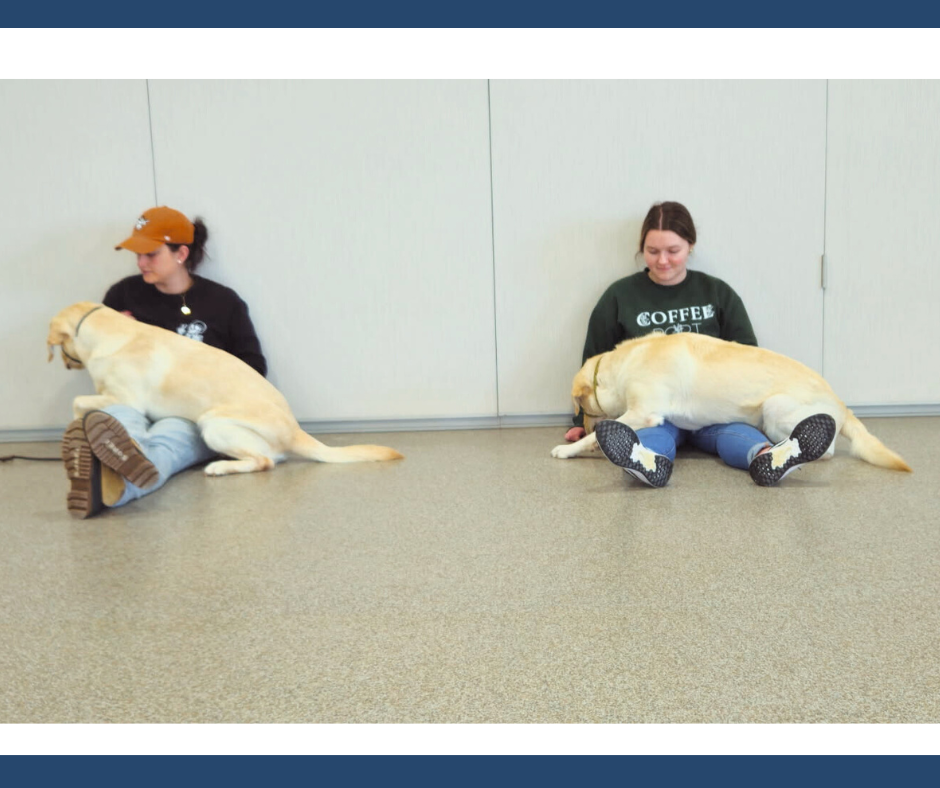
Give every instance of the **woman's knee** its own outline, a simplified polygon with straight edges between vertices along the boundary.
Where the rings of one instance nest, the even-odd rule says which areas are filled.
[[[676,451],[678,444],[676,430],[671,424],[672,429],[667,428],[665,424],[658,427],[646,428],[637,431],[637,435],[642,445],[658,454],[664,455],[671,460],[675,459]]]

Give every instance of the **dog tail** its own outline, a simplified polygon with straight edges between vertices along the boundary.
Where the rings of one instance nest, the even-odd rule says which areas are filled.
[[[302,430],[298,429],[289,450],[296,455],[315,461],[329,463],[342,463],[380,461],[403,459],[403,455],[393,449],[387,447],[374,445],[355,445],[343,447],[329,447]]]
[[[841,430],[841,434],[851,442],[850,454],[874,465],[900,471],[913,472],[908,464],[897,454],[889,449],[870,433],[861,421],[847,407],[846,412],[846,419]]]

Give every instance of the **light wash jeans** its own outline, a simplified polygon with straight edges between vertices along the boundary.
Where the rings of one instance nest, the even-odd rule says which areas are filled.
[[[159,472],[158,482],[146,489],[142,489],[125,480],[125,492],[113,506],[118,507],[157,490],[176,473],[213,458],[217,454],[205,444],[195,423],[184,419],[173,417],[151,422],[146,416],[135,409],[125,405],[112,405],[103,410],[118,420]]]
[[[658,427],[640,429],[636,433],[643,446],[674,461],[677,448],[687,442],[691,445],[709,454],[716,454],[729,466],[745,470],[760,449],[771,443],[765,435],[751,425],[740,423],[720,424],[708,426],[695,431],[681,429],[667,421]]]

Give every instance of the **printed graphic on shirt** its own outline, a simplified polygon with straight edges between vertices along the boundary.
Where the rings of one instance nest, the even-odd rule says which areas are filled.
[[[666,311],[642,312],[637,317],[637,324],[642,328],[647,329],[652,326],[653,330],[648,333],[665,334],[692,332],[699,333],[699,328],[704,321],[715,317],[715,310],[712,303],[700,306],[685,307]]]
[[[190,323],[183,323],[178,326],[176,330],[178,334],[185,336],[200,342],[204,341],[204,335],[207,329],[207,325],[202,321],[198,320]]]

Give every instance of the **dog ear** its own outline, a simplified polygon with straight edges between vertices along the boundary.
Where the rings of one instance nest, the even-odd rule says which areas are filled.
[[[580,381],[576,378],[573,384],[571,393],[576,415],[582,408],[582,401],[589,397],[592,392],[592,387],[589,385]]]
[[[76,318],[76,314],[81,314],[82,304],[74,304],[59,312],[51,319],[47,339],[48,359],[51,363],[54,356],[54,347],[58,346],[64,349],[64,344],[74,336]],[[65,354],[62,359],[65,360]]]
[[[66,339],[70,338],[71,334],[65,327],[64,321],[58,316],[51,321],[49,332],[47,339],[48,357],[48,361],[51,362],[54,356],[54,347],[62,345]]]
[[[587,397],[592,394],[593,389],[591,385],[584,383],[576,383],[572,393],[574,398],[579,399]]]
[[[589,395],[591,391],[590,387],[579,386],[575,385],[572,391],[572,397],[573,411],[576,416],[584,410],[583,404],[583,400]]]

